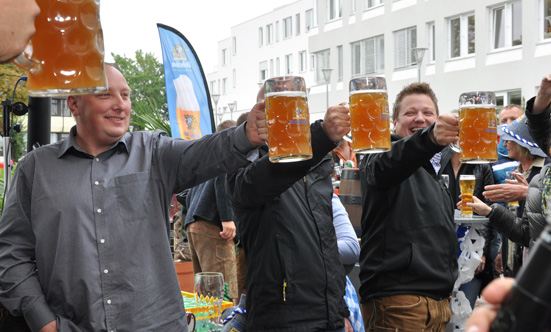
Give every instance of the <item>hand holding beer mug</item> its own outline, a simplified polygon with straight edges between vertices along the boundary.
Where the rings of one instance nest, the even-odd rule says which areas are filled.
[[[473,208],[466,205],[473,202],[473,196],[475,184],[476,179],[474,175],[460,175],[460,189],[462,197],[461,209],[460,216],[463,218],[472,218],[473,214]]]
[[[23,54],[15,59],[14,63],[28,71],[28,95],[34,97],[71,95],[72,94],[92,94],[108,90],[104,64],[104,51],[102,30],[99,18],[99,0],[36,0],[41,11],[35,22],[36,32]]]
[[[389,151],[391,149],[390,128],[390,120],[385,78],[381,77],[365,77],[351,80],[349,86],[349,102],[352,132],[352,148],[355,153],[376,153]]]
[[[489,163],[497,161],[497,119],[495,107],[496,104],[494,92],[480,92],[476,91],[461,94],[459,101],[460,110],[459,119],[459,125],[460,129],[459,136],[460,161],[463,163],[477,164],[482,163]]]
[[[274,163],[283,162],[292,162],[306,160],[312,158],[311,138],[308,107],[306,96],[306,86],[303,78],[296,76],[285,76],[268,79],[265,83],[265,102],[266,118],[268,134],[269,160]]]

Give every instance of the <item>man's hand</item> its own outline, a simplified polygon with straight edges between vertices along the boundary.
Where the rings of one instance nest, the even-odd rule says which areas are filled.
[[[325,132],[332,142],[338,142],[351,130],[349,110],[345,103],[340,104],[336,106],[330,106],[326,113],[323,121],[322,126]]]
[[[40,332],[57,332],[57,325],[55,320],[42,327],[39,331]]]
[[[346,316],[344,319],[345,328],[344,326],[345,332],[354,332],[354,330],[348,318]]]
[[[28,42],[35,32],[35,27],[34,22],[36,18],[40,13],[40,9],[35,0],[7,0],[9,1],[0,0],[0,30],[0,35],[3,39],[0,43],[0,63],[5,63],[10,61],[24,50]]]
[[[459,139],[458,135],[459,131],[459,123],[457,118],[455,115],[447,114],[439,115],[436,121],[434,129],[430,133],[431,140],[438,145],[445,146],[451,143],[456,143]]]
[[[265,144],[267,137],[267,131],[265,111],[265,104],[263,100],[254,105],[247,118],[246,129],[246,134],[248,139],[250,143],[256,146]]]
[[[498,305],[502,303],[507,295],[513,287],[514,279],[510,278],[498,278],[493,281],[483,290],[482,295],[484,299],[489,303],[476,308],[475,309],[467,321],[465,332],[488,332],[491,324],[497,315]]]
[[[522,200],[525,200],[527,195],[529,185],[525,178],[521,174],[513,173],[518,181],[512,180],[506,180],[507,184],[488,185],[484,187],[485,191],[483,192],[483,196],[493,202],[510,202]]]
[[[502,254],[503,253],[499,252],[496,257],[494,261],[494,267],[496,271],[498,274],[502,274],[504,273],[503,266]]]
[[[222,232],[220,232],[220,236],[224,239],[231,241],[233,240],[236,234],[236,229],[235,225],[233,221],[223,221],[222,223],[221,221],[222,227]]]
[[[538,114],[544,111],[548,107],[551,102],[551,74],[549,74],[543,77],[535,100],[533,105],[532,114]]]

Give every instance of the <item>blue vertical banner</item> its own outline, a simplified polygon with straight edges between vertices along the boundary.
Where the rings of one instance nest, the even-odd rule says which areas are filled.
[[[205,135],[213,133],[215,127],[210,95],[206,79],[198,57],[188,40],[178,31],[168,26],[161,24],[157,24],[161,42],[169,118],[173,137],[189,140],[198,139]]]

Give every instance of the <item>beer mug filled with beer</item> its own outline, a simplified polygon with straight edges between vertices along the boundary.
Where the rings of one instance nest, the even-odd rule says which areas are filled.
[[[466,203],[473,203],[473,196],[475,184],[476,179],[474,175],[460,175],[460,189],[462,197],[462,201],[460,215],[463,218],[472,218],[473,214],[473,207],[468,207]]]
[[[460,154],[459,158],[461,162],[474,164],[481,163],[488,163],[497,161],[497,123],[495,94],[492,92],[485,92],[476,91],[461,94],[459,101],[460,110],[459,119],[459,142]]]
[[[265,104],[268,135],[269,159],[272,162],[291,162],[312,159],[311,136],[310,131],[309,114],[306,95],[306,86],[303,78],[296,76],[286,76],[268,79],[265,83]]]
[[[349,86],[349,103],[351,122],[352,150],[357,153],[375,153],[388,151],[391,149],[390,128],[390,122],[387,91],[385,78],[381,77],[364,77],[351,80]]]
[[[28,95],[34,97],[72,95],[73,94],[89,94],[107,91],[107,82],[104,65],[104,50],[102,29],[99,17],[99,0],[36,0],[41,11],[35,22],[36,32],[23,54],[14,60],[14,63],[28,71]]]

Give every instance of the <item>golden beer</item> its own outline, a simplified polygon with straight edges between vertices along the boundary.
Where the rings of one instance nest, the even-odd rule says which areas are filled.
[[[460,140],[459,145],[461,150],[460,155],[460,161],[464,163],[487,163],[497,161],[497,118],[494,106],[470,105],[461,107],[459,121],[460,130],[459,134]]]
[[[291,162],[310,159],[312,158],[311,138],[308,107],[306,97],[306,93],[301,91],[282,91],[278,92],[267,93],[265,100],[266,117],[268,134],[269,158],[271,162]]]
[[[101,92],[107,90],[107,83],[104,66],[104,53],[102,29],[99,18],[99,1],[95,0],[64,1],[58,0],[36,0],[41,10],[35,22],[36,32],[31,41],[33,53],[27,54],[40,62],[41,69],[37,72],[29,72],[28,83],[29,96],[42,96]]]
[[[468,207],[466,203],[473,203],[473,196],[475,184],[476,179],[474,175],[460,175],[460,188],[462,196],[462,201],[461,210],[460,214],[462,218],[472,218],[473,212],[473,207]]]
[[[362,90],[358,91],[351,91],[349,99],[349,103],[352,133],[352,148],[355,153],[375,153],[389,151],[391,148],[389,112],[387,92],[384,90]]]
[[[180,133],[180,138],[187,140],[193,140],[198,139],[202,137],[202,133],[199,126],[200,124],[200,111],[192,111],[184,110],[180,108],[176,108],[177,121]]]

